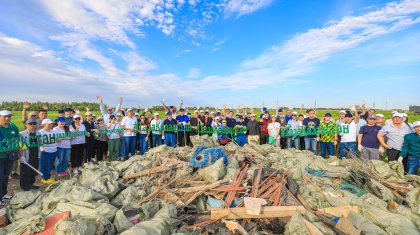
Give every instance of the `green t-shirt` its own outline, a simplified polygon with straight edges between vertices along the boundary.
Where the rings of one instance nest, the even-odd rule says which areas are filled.
[[[0,158],[4,158],[8,155],[5,153],[10,151],[9,149],[14,147],[13,151],[16,151],[20,149],[15,147],[19,146],[15,144],[19,144],[19,132],[18,128],[14,123],[10,122],[7,128],[5,128],[2,126],[0,126]]]
[[[334,133],[334,132],[336,128],[336,124],[332,122],[327,123],[323,122],[320,125],[320,131],[324,131],[332,133]],[[320,141],[323,142],[334,142],[335,140],[335,134],[321,134]]]

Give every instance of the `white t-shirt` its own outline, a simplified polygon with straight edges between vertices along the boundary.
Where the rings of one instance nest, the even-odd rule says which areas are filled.
[[[120,137],[120,133],[115,132],[111,132],[113,133],[110,133],[108,137],[110,138],[108,139],[119,139]],[[116,124],[111,124],[109,128],[106,129],[108,130],[112,130],[114,131],[120,128],[120,126],[117,122]]]
[[[45,145],[41,145],[40,150],[41,151],[51,153],[53,153],[57,151],[57,143],[55,142],[50,144]],[[45,135],[49,136],[46,138],[50,141],[52,141],[50,137],[50,136],[54,136],[56,133],[54,130],[48,131],[41,129],[39,132],[41,136],[41,143],[45,140],[44,135]]]
[[[273,136],[274,137],[277,133],[280,128],[280,123],[276,122],[274,123],[269,123],[267,128],[269,131],[270,136]],[[280,139],[280,135],[279,136],[278,134],[277,139]]]
[[[121,124],[121,126],[124,126],[126,128],[130,128],[135,129],[135,123],[137,123],[137,118],[134,116],[131,117],[125,116],[122,121]],[[134,131],[130,131],[126,130],[124,132],[124,136],[136,136],[136,133]]]
[[[303,126],[302,122],[297,119],[295,120],[291,119],[293,120],[289,120],[288,123],[289,126],[290,124],[290,129],[298,129],[302,127]]]
[[[160,119],[156,120],[154,118],[151,122],[151,124],[150,128],[155,129],[162,129],[163,127],[162,128],[163,121]],[[152,131],[153,134],[160,134],[163,132],[159,131]]]
[[[71,148],[71,146],[70,139],[61,139],[61,141],[57,142],[57,147],[62,148]],[[54,127],[53,130],[56,134],[61,135],[59,134],[64,134],[64,135],[66,134],[64,129],[62,129],[58,127]]]
[[[85,144],[86,140],[84,134],[83,136],[79,136],[75,137],[70,140],[71,145],[81,144]],[[80,132],[82,131],[86,131],[86,129],[84,125],[85,124],[80,124],[80,126],[78,130],[76,130]],[[71,132],[75,130],[71,124],[69,128],[70,132]]]
[[[348,128],[347,127],[348,125],[349,132],[347,133],[341,133],[341,143],[356,142],[357,138],[357,129],[358,125],[353,121],[349,124],[341,124],[342,129],[344,132],[344,127]]]

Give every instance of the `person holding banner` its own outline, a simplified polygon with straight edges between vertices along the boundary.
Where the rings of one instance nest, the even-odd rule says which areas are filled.
[[[51,175],[51,170],[53,169],[55,160],[56,160],[57,154],[56,132],[52,130],[53,122],[49,118],[42,120],[42,128],[39,132],[41,136],[42,142],[40,148],[40,170],[43,174],[41,182],[44,184],[51,184],[55,182],[55,179]]]
[[[166,115],[167,119],[163,121],[163,126],[162,139],[164,140],[164,144],[171,147],[175,148],[177,144],[176,134],[175,132],[177,129],[177,122],[176,120],[172,118],[172,114],[171,112],[167,112]]]
[[[85,136],[76,136],[70,140],[71,146],[71,154],[70,158],[71,166],[75,175],[77,175],[80,171],[81,173],[81,167],[83,163],[83,157],[84,145],[86,141],[86,140]],[[86,131],[86,127],[81,122],[81,115],[77,114],[73,116],[73,123],[70,125],[69,130],[71,132],[79,132]],[[87,136],[90,133],[86,133]]]
[[[25,123],[27,129],[19,133],[22,141],[24,145],[19,153],[21,162],[20,167],[20,186],[22,190],[27,191],[35,189],[39,189],[39,186],[34,185],[36,178],[36,172],[24,163],[29,164],[37,170],[39,166],[39,153],[38,140],[36,136],[40,133],[36,131],[37,123],[36,119],[28,119]]]
[[[117,160],[119,156],[120,144],[120,133],[115,132],[120,128],[120,126],[116,119],[116,116],[112,115],[111,114],[109,118],[109,122],[107,125],[107,130],[112,132],[108,134],[108,161],[112,161]]]
[[[57,139],[57,155],[58,163],[56,167],[56,171],[58,176],[62,177],[67,176],[67,170],[68,162],[70,154],[71,147],[70,138],[68,137],[66,138],[61,138]],[[60,117],[56,119],[57,125],[58,126],[54,127],[53,131],[59,135],[65,135],[69,133],[69,127],[66,126],[66,121],[65,117]]]

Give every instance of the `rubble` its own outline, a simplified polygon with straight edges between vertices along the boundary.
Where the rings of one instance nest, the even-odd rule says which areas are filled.
[[[420,234],[420,176],[404,175],[401,165],[395,162],[363,161],[356,158],[341,160],[335,157],[324,159],[309,152],[292,149],[282,149],[268,145],[247,145],[240,147],[232,143],[220,148],[210,137],[193,139],[195,144],[204,144],[194,147],[171,148],[163,145],[152,149],[142,156],[135,156],[124,162],[103,162],[85,165],[80,177],[54,183],[43,192],[24,192],[16,193],[7,207],[7,215],[11,223],[0,230],[0,234],[29,234],[44,231],[49,218],[69,212],[69,216],[61,218],[54,226],[55,234],[225,234],[229,233],[248,234]]]

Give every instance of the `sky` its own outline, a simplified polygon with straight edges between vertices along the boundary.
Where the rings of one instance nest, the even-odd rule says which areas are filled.
[[[32,0],[22,1],[0,0],[0,100],[9,101],[96,101],[96,96],[103,96],[106,104],[115,104],[121,95],[124,99],[124,106],[143,107],[159,105],[163,98],[167,105],[178,105],[181,98],[186,106],[223,106],[236,107],[243,104],[249,107],[275,106],[299,107],[303,104],[307,107],[346,107],[350,105],[365,103],[368,107],[383,108],[406,108],[410,105],[420,105],[420,0],[403,0],[397,1],[367,0],[215,0],[211,1],[197,0],[65,0]]]

